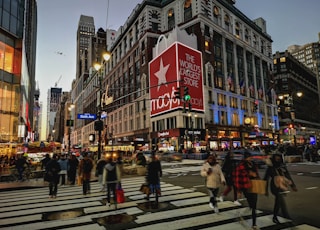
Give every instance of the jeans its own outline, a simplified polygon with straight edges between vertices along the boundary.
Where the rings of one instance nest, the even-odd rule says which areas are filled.
[[[208,188],[207,187],[210,198],[210,203],[212,203],[215,208],[216,206],[216,198],[218,194],[219,190],[219,188]]]
[[[88,193],[90,193],[90,180],[88,179],[83,179],[83,194],[86,195]]]
[[[107,202],[110,203],[111,192],[112,190],[114,201],[114,203],[118,203],[115,201],[117,201],[116,192],[116,184],[118,183],[108,183],[107,181]]]
[[[284,218],[291,219],[289,215],[285,200],[285,194],[278,193],[276,194],[275,195],[275,200],[273,214],[275,218],[278,215],[280,208],[281,210]]]
[[[56,196],[57,194],[58,187],[58,183],[57,180],[53,180],[49,182],[49,196]]]
[[[243,190],[243,193],[246,198],[250,208],[251,208],[252,212],[252,224],[253,226],[256,225],[256,210],[258,195],[254,193],[248,193],[247,190]]]

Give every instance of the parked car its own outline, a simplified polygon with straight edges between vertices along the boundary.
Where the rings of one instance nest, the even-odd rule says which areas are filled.
[[[263,153],[264,152],[249,150],[251,149],[235,149],[230,151],[234,154],[234,159],[239,161],[243,159],[244,155],[244,152],[247,151],[251,153],[252,159],[259,168],[266,166],[266,161],[268,158],[268,156]],[[225,152],[221,152],[217,153],[217,158],[218,162],[223,162],[225,157],[227,153],[227,151],[223,151]]]
[[[165,152],[160,152],[156,154],[157,158],[161,161],[165,161],[169,162],[173,161],[177,161],[181,162],[183,158],[183,157],[182,153],[172,151],[169,151]]]

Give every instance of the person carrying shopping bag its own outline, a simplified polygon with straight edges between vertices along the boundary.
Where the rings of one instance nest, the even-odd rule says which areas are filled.
[[[107,159],[107,164],[104,166],[103,177],[102,181],[104,186],[106,186],[107,190],[107,197],[106,206],[110,207],[111,205],[111,193],[112,191],[114,202],[115,208],[117,208],[117,195],[116,191],[117,187],[121,187],[121,176],[120,169],[119,165],[115,162],[114,163],[111,157]]]
[[[285,197],[290,187],[293,191],[297,191],[296,185],[292,179],[289,172],[286,167],[281,154],[277,153],[272,155],[271,160],[271,165],[268,166],[264,179],[268,181],[271,177],[270,184],[270,188],[271,192],[275,197],[274,207],[273,212],[273,219],[272,219],[274,223],[279,224],[280,222],[277,217],[280,210],[282,211],[282,216],[288,219],[291,219],[288,210],[286,206]],[[265,193],[268,195],[268,185]]]
[[[207,160],[203,165],[200,172],[201,176],[206,177],[206,187],[207,187],[210,198],[209,207],[213,209],[214,209],[215,213],[219,213],[219,210],[217,204],[216,198],[219,191],[219,187],[223,184],[223,185],[227,184],[223,173],[219,164],[217,163],[216,158],[214,155],[210,155]]]
[[[251,209],[252,213],[252,229],[255,230],[259,229],[256,223],[256,211],[258,195],[257,193],[253,193],[250,191],[252,184],[251,185],[251,180],[260,178],[258,172],[257,167],[253,161],[252,160],[251,153],[247,151],[244,152],[244,157],[240,162],[236,168],[233,173],[233,177],[234,185],[238,191],[242,192],[246,198],[250,209]]]

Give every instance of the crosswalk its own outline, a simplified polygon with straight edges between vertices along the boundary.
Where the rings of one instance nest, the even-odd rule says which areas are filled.
[[[251,212],[248,208],[236,205],[229,201],[219,202],[218,205],[220,212],[217,214],[209,207],[207,194],[172,184],[163,182],[161,184],[161,195],[159,199],[160,204],[156,207],[152,206],[144,199],[144,195],[138,190],[143,182],[144,184],[144,177],[132,177],[122,179],[122,186],[125,192],[126,202],[117,205],[117,210],[113,204],[109,207],[105,205],[106,194],[100,191],[100,185],[96,182],[91,182],[91,193],[86,196],[82,195],[82,186],[71,186],[59,187],[57,199],[48,199],[48,187],[32,189],[26,189],[0,192],[0,229],[30,229],[34,230],[41,229],[61,229],[76,230],[88,229],[92,230],[109,229],[135,229],[139,230],[148,229],[170,230],[177,229],[228,230],[250,229],[251,223]],[[272,216],[268,213],[258,210],[257,224],[262,229],[290,229],[292,224],[290,220],[279,218],[282,226],[276,226],[272,221]],[[310,226],[303,225],[294,227],[298,230],[317,229]],[[174,172],[185,173],[183,169],[181,168]],[[193,171],[193,167],[188,167],[188,172]],[[151,196],[150,202],[153,203],[153,197]],[[167,168],[165,173],[170,173]]]

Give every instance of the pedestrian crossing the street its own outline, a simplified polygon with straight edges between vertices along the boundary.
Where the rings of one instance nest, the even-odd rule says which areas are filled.
[[[88,229],[92,230],[99,229],[135,229],[139,230],[148,229],[163,229],[167,230],[174,229],[236,230],[243,229],[250,229],[251,223],[251,211],[244,206],[238,206],[230,201],[219,202],[218,205],[220,212],[216,213],[208,206],[209,198],[207,194],[191,189],[186,188],[169,183],[161,182],[161,195],[159,198],[159,204],[155,205],[153,196],[151,196],[149,202],[145,199],[145,195],[139,191],[141,185],[145,182],[143,177],[132,177],[122,179],[122,187],[125,193],[126,199],[124,203],[118,204],[116,209],[114,203],[110,207],[105,205],[106,201],[106,197],[105,192],[101,192],[98,182],[91,182],[91,193],[85,196],[83,195],[81,186],[69,186],[59,187],[57,198],[53,199],[48,197],[48,188],[22,189],[17,190],[0,192],[0,229],[30,229],[34,230],[39,229],[66,229],[70,230],[77,229]],[[272,214],[257,210],[257,223],[260,228],[269,230],[276,229],[289,229],[292,224],[290,220],[279,218],[282,225],[276,226],[272,221]],[[310,226],[298,226],[294,229],[317,229]],[[179,173],[186,173],[180,169]],[[193,171],[189,167],[187,171]]]

